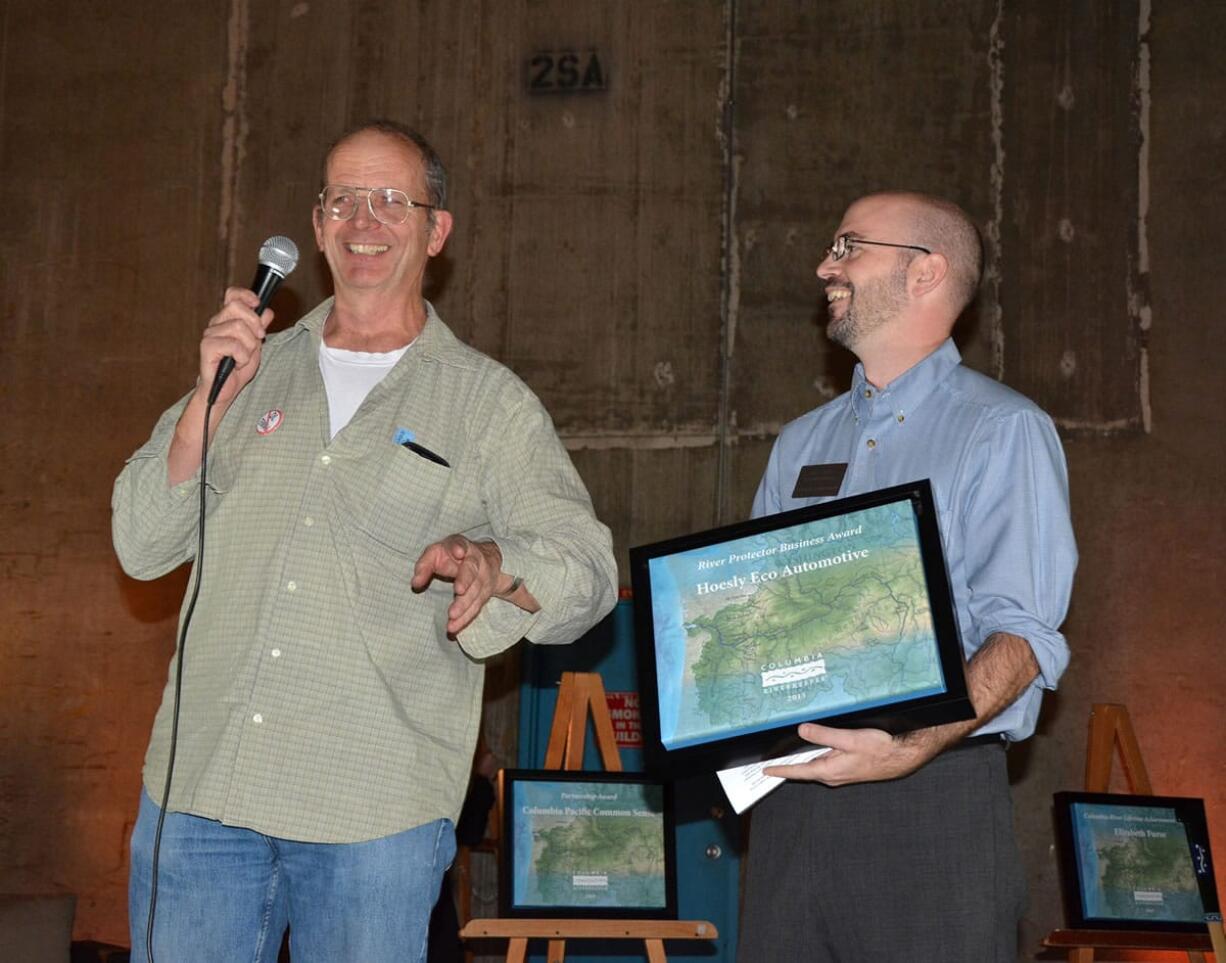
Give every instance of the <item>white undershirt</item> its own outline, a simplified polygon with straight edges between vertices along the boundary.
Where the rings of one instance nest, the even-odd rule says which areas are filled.
[[[409,345],[389,352],[361,352],[329,347],[321,340],[319,363],[329,405],[331,437],[335,436],[351,419],[369,393],[386,375],[405,353]]]

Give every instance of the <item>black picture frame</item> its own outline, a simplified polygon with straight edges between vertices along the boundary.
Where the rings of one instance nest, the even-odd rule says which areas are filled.
[[[812,747],[796,734],[797,723],[810,720],[841,727],[878,727],[894,733],[974,718],[965,680],[965,661],[931,485],[923,480],[632,548],[630,554],[647,769],[689,773],[751,763]],[[712,620],[739,618],[737,606],[751,605],[750,578],[776,579],[785,611],[794,606],[789,591],[805,606],[828,586],[843,599],[839,579],[880,586],[880,602],[866,594],[861,602],[870,614],[888,610],[883,627],[910,625],[906,661],[891,665],[886,636],[863,646],[864,670],[920,680],[909,692],[901,682],[896,693],[860,699],[847,691],[846,675],[834,693],[841,705],[802,704],[790,709],[784,702],[810,691],[826,697],[826,658],[819,653],[774,660],[762,653],[796,651],[810,642],[801,612],[792,624],[752,623],[754,658],[747,651],[736,656],[748,667],[715,679],[704,692],[677,694],[686,673],[694,674],[683,651],[701,620],[709,644],[716,645]],[[709,731],[679,735],[683,700],[693,706],[705,697],[710,716],[733,713],[746,703],[771,704],[769,717],[710,723]],[[694,615],[707,570],[706,595],[725,593],[730,607],[709,617]],[[857,648],[843,645],[835,660],[850,658]],[[746,620],[760,616],[746,607]],[[860,539],[846,535],[860,527]],[[743,575],[747,585],[730,584]]]
[[[509,918],[676,919],[678,914],[673,783],[644,773],[571,770],[509,769],[501,772],[499,782],[502,824],[499,895],[500,917]]]
[[[1203,801],[1199,798],[1078,792],[1054,793],[1053,806],[1062,894],[1067,926],[1072,929],[1109,930],[1174,933],[1207,933],[1207,919],[1221,919]]]

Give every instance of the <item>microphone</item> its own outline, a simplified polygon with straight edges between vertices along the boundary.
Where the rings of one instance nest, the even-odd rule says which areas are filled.
[[[259,265],[250,289],[259,296],[259,303],[255,310],[257,315],[262,313],[286,276],[294,270],[299,258],[299,252],[294,240],[284,236],[271,236],[263,243],[259,252]],[[227,356],[222,359],[217,369],[208,399],[209,406],[215,402],[224,383],[235,366],[234,359]]]

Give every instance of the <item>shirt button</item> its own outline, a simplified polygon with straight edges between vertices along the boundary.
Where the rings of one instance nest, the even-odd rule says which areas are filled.
[[[869,439],[867,442],[867,447],[871,449],[875,448],[877,442],[873,439]]]
[[[897,421],[900,423],[904,422],[905,418],[904,414],[900,413],[897,416]]]
[[[261,724],[263,721],[263,717],[261,713],[257,713],[252,716],[252,721],[257,724]]]
[[[281,657],[282,652],[279,648],[275,648],[271,650],[271,654],[272,658],[276,659]]]
[[[328,466],[331,462],[331,456],[327,454],[321,455],[321,463]]]
[[[311,516],[305,517],[303,521],[305,526],[310,527],[314,525],[314,519]]]
[[[295,592],[298,586],[296,582],[291,580],[287,583],[286,587],[289,592]]]

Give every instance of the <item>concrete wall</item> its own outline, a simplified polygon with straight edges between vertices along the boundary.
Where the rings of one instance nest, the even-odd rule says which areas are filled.
[[[191,384],[198,333],[227,282],[246,283],[263,236],[287,232],[308,255],[274,305],[286,322],[326,291],[308,227],[321,147],[350,120],[390,113],[426,130],[451,166],[457,226],[432,291],[441,313],[464,338],[516,368],[549,406],[624,560],[627,546],[744,516],[777,426],[845,388],[851,360],[826,343],[814,267],[846,202],[869,189],[904,185],[957,198],[988,236],[988,280],[957,336],[967,361],[1037,398],[1065,427],[1082,564],[1067,631],[1076,655],[1034,741],[1013,753],[1019,831],[1033,886],[1025,952],[1060,920],[1048,814],[1051,791],[1080,786],[1088,706],[1102,700],[1128,704],[1158,790],[1207,797],[1220,861],[1226,860],[1225,674],[1215,653],[1224,618],[1226,429],[1216,357],[1226,345],[1217,306],[1226,301],[1226,177],[1223,173],[1226,10],[1207,0],[863,2],[663,0],[227,3],[38,6],[0,0],[0,325],[0,394],[6,411],[0,498],[0,892],[77,892],[77,937],[124,942],[126,850],[147,731],[165,676],[183,574],[145,585],[122,577],[109,549],[109,483],[161,410]],[[604,93],[530,95],[533,53],[596,51],[607,83]],[[514,659],[494,675],[494,738],[507,751]]]

